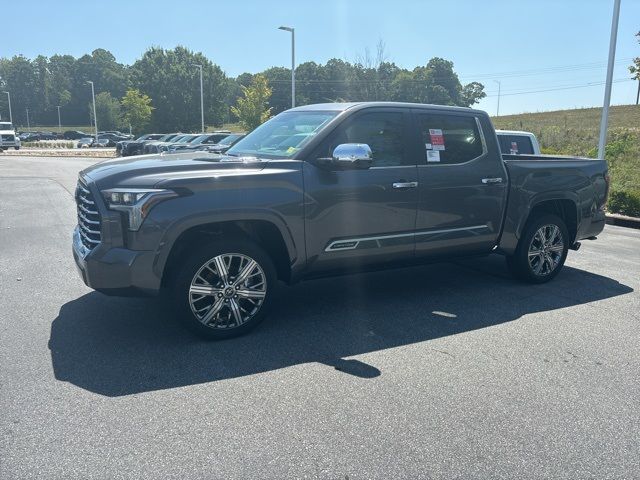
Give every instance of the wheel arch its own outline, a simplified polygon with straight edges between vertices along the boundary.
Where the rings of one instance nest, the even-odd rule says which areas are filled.
[[[163,254],[158,256],[156,268],[161,278],[161,284],[164,288],[169,285],[176,272],[182,258],[187,255],[193,245],[221,238],[244,238],[254,242],[264,249],[274,262],[278,279],[288,283],[292,280],[292,265],[296,262],[297,256],[294,242],[286,226],[277,224],[273,219],[254,218],[239,220],[224,220],[204,221],[184,226],[172,236],[173,240],[169,246],[166,242]]]

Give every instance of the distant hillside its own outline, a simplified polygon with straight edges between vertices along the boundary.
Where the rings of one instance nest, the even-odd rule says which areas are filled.
[[[527,113],[494,117],[492,119],[497,128],[537,131],[546,127],[559,127],[564,129],[599,130],[601,114],[601,108],[588,108],[534,113]],[[609,127],[613,129],[618,128],[640,128],[640,106],[636,105],[611,106],[609,113]]]
[[[497,129],[521,130],[533,132],[539,140],[543,153],[573,155],[596,157],[599,135],[601,108],[589,108],[492,117]],[[611,106],[609,117],[609,125],[606,152],[606,156],[612,181],[612,189],[608,205],[610,211],[640,217],[640,106],[636,105]]]

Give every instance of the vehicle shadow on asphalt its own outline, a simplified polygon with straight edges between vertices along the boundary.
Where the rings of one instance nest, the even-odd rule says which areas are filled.
[[[567,266],[552,283],[541,285],[523,285],[511,279],[500,257],[495,256],[398,270],[311,281],[280,289],[271,316],[254,331],[240,338],[209,343],[193,336],[172,319],[167,306],[155,299],[115,298],[93,292],[65,304],[52,324],[49,345],[55,377],[95,393],[112,397],[229,379],[310,362],[319,362],[358,377],[371,378],[382,374],[376,367],[348,357],[368,352],[416,343],[509,322],[528,314],[565,308],[630,293],[633,289],[609,278]]]

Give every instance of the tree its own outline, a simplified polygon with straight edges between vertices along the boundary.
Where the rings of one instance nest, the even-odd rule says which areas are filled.
[[[638,81],[638,91],[636,99],[636,105],[638,105],[640,97],[640,57],[633,58],[633,64],[629,68],[630,73],[635,74],[632,78]],[[635,35],[638,37],[638,41],[640,44],[640,31]]]
[[[260,74],[253,77],[250,87],[242,86],[243,96],[237,99],[237,106],[231,108],[232,112],[238,119],[242,126],[249,132],[271,117],[271,108],[267,107],[272,91],[266,78]]]
[[[228,108],[225,102],[227,97],[228,83],[224,72],[201,53],[195,53],[184,47],[179,46],[172,50],[166,50],[156,47],[150,48],[131,68],[131,85],[153,98],[155,108],[152,114],[151,125],[152,129],[158,131],[200,131],[200,87],[198,70],[193,64],[203,65],[204,114],[206,123],[217,125],[221,124],[227,115]]]
[[[119,101],[111,96],[110,92],[102,92],[97,94],[95,99],[96,107],[96,113],[98,120],[98,127],[103,130],[112,130],[120,126],[121,122],[121,113]],[[93,105],[89,104],[90,117],[93,119]]]
[[[138,89],[129,89],[121,100],[122,120],[125,126],[130,126],[134,132],[140,133],[149,123],[151,119],[153,108],[151,105],[152,100],[148,95],[142,94]]]

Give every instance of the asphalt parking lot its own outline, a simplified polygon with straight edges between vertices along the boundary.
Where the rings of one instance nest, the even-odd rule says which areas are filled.
[[[153,299],[110,298],[86,288],[77,275],[71,254],[71,232],[76,221],[72,193],[79,170],[95,161],[91,159],[0,157],[0,479],[225,478],[640,478],[640,231],[608,226],[596,242],[584,242],[580,252],[570,252],[566,268],[550,285],[528,286],[512,281],[500,256],[317,281],[280,288],[278,307],[269,320],[248,336],[222,342],[204,342],[177,327],[163,303]]]

